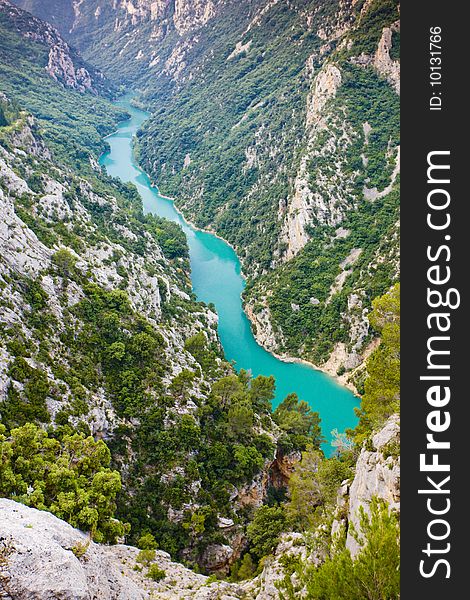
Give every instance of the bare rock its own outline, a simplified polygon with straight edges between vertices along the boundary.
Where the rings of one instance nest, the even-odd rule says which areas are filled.
[[[11,500],[0,499],[0,551],[4,558],[0,570],[0,581],[4,591],[16,600],[88,600],[92,597],[108,600],[138,600],[148,597],[134,582],[124,577],[118,568],[101,550],[99,546],[91,542],[81,561],[72,550],[80,544],[86,545],[89,541],[86,535],[49,513],[26,507]]]
[[[147,576],[147,569],[136,562],[139,549],[124,545],[107,546],[91,542],[87,535],[47,512],[34,509],[7,499],[0,499],[0,597],[12,600],[117,600],[142,600],[146,599],[167,600],[236,600],[246,596],[239,585],[222,582],[210,583],[206,576],[195,573],[178,563],[173,562],[166,552],[156,551],[154,561],[165,574],[165,578],[156,583]],[[223,558],[229,551],[223,547],[214,549],[214,558]]]
[[[393,415],[384,426],[372,439],[373,450],[363,448],[357,462],[355,476],[349,490],[349,504],[348,519],[349,525],[353,524],[355,529],[359,532],[360,512],[360,506],[368,513],[370,502],[374,496],[386,500],[391,510],[400,510],[400,461],[399,456],[389,455],[384,451],[389,444],[399,444],[400,434],[399,419],[398,415]],[[349,527],[346,545],[354,557],[360,551],[360,546],[351,533],[351,528]]]

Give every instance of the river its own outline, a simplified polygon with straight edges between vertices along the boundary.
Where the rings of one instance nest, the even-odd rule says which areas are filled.
[[[129,96],[117,102],[130,113],[131,118],[119,124],[118,130],[106,139],[111,149],[99,159],[110,175],[135,184],[143,200],[144,211],[156,214],[178,223],[188,238],[193,288],[198,300],[215,304],[219,318],[219,335],[227,361],[234,361],[237,369],[250,370],[253,375],[274,375],[276,382],[276,397],[272,407],[277,406],[288,393],[295,392],[315,410],[320,413],[323,435],[328,441],[323,450],[329,454],[331,449],[329,443],[332,429],[343,431],[349,427],[354,427],[357,421],[353,410],[359,400],[347,389],[341,386],[332,378],[318,370],[303,364],[283,362],[264,350],[255,340],[248,319],[243,311],[241,297],[244,286],[240,262],[234,250],[224,241],[209,233],[194,229],[175,209],[173,201],[160,195],[157,188],[152,185],[148,175],[139,168],[135,161],[132,149],[132,140],[135,133],[150,114],[131,106]]]

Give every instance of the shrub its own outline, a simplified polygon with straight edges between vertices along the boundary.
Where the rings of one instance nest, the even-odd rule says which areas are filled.
[[[163,580],[166,576],[166,572],[163,569],[159,568],[157,564],[153,564],[149,567],[148,571],[147,576],[151,579],[156,582]]]
[[[155,560],[156,554],[155,549],[144,549],[139,552],[137,556],[136,561],[144,565],[148,566],[151,562]]]

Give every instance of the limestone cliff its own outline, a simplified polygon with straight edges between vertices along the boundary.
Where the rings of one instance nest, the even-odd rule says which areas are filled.
[[[266,560],[261,574],[246,586],[255,600],[277,600],[283,597],[281,591],[287,580],[289,589],[294,590],[295,598],[308,598],[304,579],[301,583],[296,573],[289,569],[288,565],[301,562],[307,570],[313,566],[321,568],[329,549],[339,542],[338,532],[346,533],[346,547],[352,557],[356,557],[361,548],[360,506],[368,513],[371,500],[375,497],[385,501],[390,511],[400,512],[400,461],[399,457],[400,431],[398,415],[393,415],[381,429],[366,444],[359,454],[353,479],[344,481],[339,489],[331,526],[324,524],[306,535],[294,532],[284,534],[273,555]]]
[[[234,599],[245,597],[240,586],[223,583],[211,583],[206,576],[200,575],[171,560],[167,553],[158,550],[150,564],[156,564],[163,572],[163,579],[157,583],[148,576],[148,567],[140,564],[137,559],[139,552],[137,548],[124,545],[107,546],[96,544],[85,534],[49,513],[26,507],[11,500],[0,499],[0,596],[14,600],[44,600],[49,597],[64,600],[87,600],[92,597],[107,600],[179,599],[208,600],[222,597]]]
[[[97,64],[104,58],[102,67],[110,70],[110,53],[112,57],[111,62],[118,61],[121,67],[125,61],[132,61],[137,67],[134,74],[138,75],[142,66],[150,69],[164,65],[165,74],[177,78],[182,67],[187,49],[192,45],[193,41],[185,39],[211,20],[216,13],[218,5],[223,4],[222,0],[117,0],[112,3],[106,3],[101,0],[57,0],[53,3],[44,3],[37,0],[15,0],[16,4],[55,25],[63,35]],[[160,46],[167,37],[174,39],[175,46],[168,52]],[[119,72],[115,71],[116,79],[120,79]]]
[[[385,500],[390,510],[400,512],[400,432],[399,419],[398,415],[393,415],[387,422],[381,430],[377,432],[361,451],[356,464],[354,477],[352,481],[345,481],[339,491],[336,514],[340,517],[333,523],[333,533],[342,524],[346,527],[347,535],[346,546],[353,557],[359,552],[361,546],[353,532],[360,532],[360,506],[368,513],[370,503],[373,497]]]
[[[285,535],[276,552],[276,556],[268,562],[260,575],[252,580],[236,584],[222,581],[215,582],[203,575],[197,574],[171,559],[167,553],[157,550],[153,559],[144,567],[139,560],[139,549],[122,544],[106,546],[92,542],[87,535],[47,512],[30,508],[10,500],[0,499],[0,596],[13,600],[45,600],[49,598],[59,598],[63,600],[87,600],[92,597],[107,600],[278,600],[280,596],[276,584],[283,576],[282,557],[289,555],[294,557],[305,556],[305,549],[300,543],[302,537],[298,534]],[[161,581],[153,581],[149,574],[149,569],[153,564],[163,571]]]
[[[344,20],[342,27],[320,32],[325,45],[309,56],[304,67],[305,78],[310,83],[305,103],[306,114],[301,149],[298,154],[288,196],[279,202],[277,213],[280,243],[271,266],[277,265],[272,272],[257,278],[246,294],[246,309],[258,341],[268,350],[287,359],[292,355],[308,360],[355,391],[354,374],[374,347],[367,319],[372,293],[370,282],[382,269],[391,283],[398,277],[398,206],[396,202],[397,185],[400,169],[400,147],[390,134],[384,135],[379,158],[377,142],[391,119],[385,111],[378,120],[376,112],[372,127],[366,110],[358,109],[363,119],[352,116],[361,102],[375,102],[372,87],[363,95],[358,91],[375,70],[398,95],[400,64],[396,56],[394,36],[399,34],[399,20],[381,28],[373,41],[364,42],[367,32],[363,23],[378,6],[377,1],[363,4],[358,21]],[[394,196],[395,216],[374,243],[366,242],[365,237],[356,245],[351,242],[358,224],[354,213],[368,212],[367,204],[385,199],[386,205]],[[345,333],[333,341],[319,340],[313,328],[320,330],[336,309],[337,328]],[[387,169],[377,178],[377,160],[382,160]],[[399,100],[389,91],[387,98],[397,110]],[[329,280],[329,285],[315,285],[314,277]],[[331,250],[336,246],[348,248],[342,255]],[[311,268],[315,260],[323,267]],[[261,160],[259,148],[256,156],[259,164]],[[330,266],[332,275],[324,276]],[[351,72],[351,64],[360,69]],[[329,344],[328,351],[319,349]],[[330,260],[336,261],[334,270]]]
[[[10,0],[0,0],[0,14],[10,28],[16,29],[23,37],[46,47],[48,55],[44,68],[51,77],[65,86],[82,92],[101,93],[107,90],[110,84],[106,82],[103,74],[84,61],[67,43],[62,37],[57,29],[45,22],[16,7]]]

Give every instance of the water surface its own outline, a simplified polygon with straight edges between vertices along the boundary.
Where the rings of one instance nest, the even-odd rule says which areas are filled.
[[[236,368],[250,370],[253,375],[273,375],[276,380],[276,396],[273,406],[277,406],[288,393],[296,392],[300,398],[307,401],[312,408],[320,413],[323,434],[329,441],[333,428],[342,431],[357,424],[353,409],[359,402],[350,391],[336,383],[334,379],[321,372],[303,364],[283,362],[264,350],[256,341],[252,333],[249,322],[242,308],[241,296],[244,286],[240,263],[234,250],[224,241],[209,233],[199,231],[190,226],[176,210],[172,201],[160,195],[157,188],[151,185],[150,179],[136,164],[132,150],[132,138],[149,114],[130,105],[130,96],[118,101],[131,115],[130,119],[121,123],[116,132],[107,138],[111,150],[101,157],[100,161],[110,175],[135,184],[143,200],[144,210],[178,223],[188,238],[193,288],[198,300],[215,304],[219,317],[219,335],[227,360],[234,361]],[[329,446],[324,448],[328,452]]]

